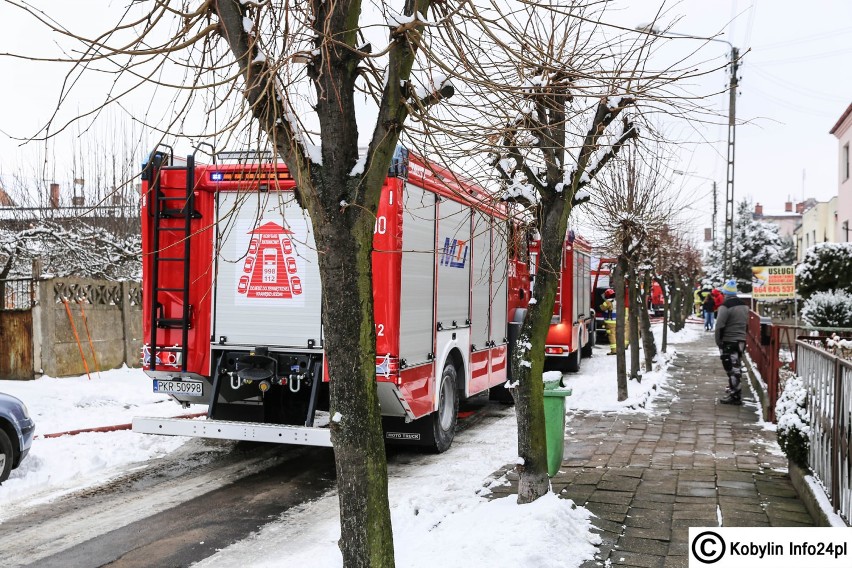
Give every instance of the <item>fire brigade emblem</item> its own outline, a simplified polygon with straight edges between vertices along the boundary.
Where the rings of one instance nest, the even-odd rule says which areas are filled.
[[[248,299],[297,299],[303,292],[297,259],[295,255],[293,239],[294,233],[275,222],[270,221],[265,223],[261,220],[257,227],[246,233],[250,240],[247,247],[244,241],[236,243],[242,252],[246,254],[242,269],[237,271],[237,297]]]

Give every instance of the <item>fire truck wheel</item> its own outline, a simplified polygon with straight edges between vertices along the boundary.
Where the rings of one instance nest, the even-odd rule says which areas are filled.
[[[564,370],[570,372],[579,372],[581,367],[581,362],[582,358],[580,348],[570,354],[566,359]]]
[[[12,444],[7,434],[0,428],[0,484],[7,479],[11,471],[14,459]]]
[[[587,344],[581,347],[581,356],[587,358],[592,357],[593,353],[593,349],[595,345],[596,341],[596,336],[595,321],[593,318],[588,326],[589,333],[588,338]]]
[[[447,361],[442,374],[439,390],[438,408],[432,415],[432,449],[437,453],[441,453],[449,449],[453,441],[457,419],[459,405],[458,392],[456,387],[457,379],[457,372],[451,361]]]

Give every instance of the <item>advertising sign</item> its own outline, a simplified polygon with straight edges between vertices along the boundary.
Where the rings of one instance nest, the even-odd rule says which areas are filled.
[[[752,284],[753,286],[752,297],[758,299],[790,299],[795,298],[796,291],[795,286],[795,266],[776,266],[764,267],[752,267]]]

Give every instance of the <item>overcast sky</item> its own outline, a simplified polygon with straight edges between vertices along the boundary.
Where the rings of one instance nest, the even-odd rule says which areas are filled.
[[[736,130],[735,198],[747,196],[764,204],[766,210],[783,209],[785,200],[800,201],[803,196],[826,200],[837,194],[838,181],[837,140],[829,131],[852,100],[852,73],[848,72],[852,54],[852,2],[845,0],[816,0],[806,3],[783,0],[688,0],[670,4],[664,22],[675,22],[670,31],[701,36],[714,36],[728,41],[745,54],[738,74],[740,78],[737,117],[743,123]],[[711,143],[697,146],[685,145],[680,154],[680,169],[718,180],[721,212],[725,185],[727,125],[706,128],[706,134]],[[650,1],[624,0],[626,9],[618,15],[627,27],[653,20],[657,4]],[[701,57],[717,57],[719,64],[730,55],[730,47],[716,41],[701,48]],[[710,89],[723,90],[729,82],[728,70],[720,70],[707,78]],[[714,107],[725,116],[728,108],[727,93],[713,97]],[[667,40],[685,53],[697,43],[691,39]],[[711,186],[709,181],[695,177],[682,182],[687,186]]]
[[[742,123],[737,129],[735,193],[738,200],[745,195],[764,204],[766,210],[782,209],[788,196],[797,202],[806,196],[826,200],[837,192],[837,143],[829,131],[852,100],[852,0],[813,0],[807,4],[791,0],[686,0],[668,3],[662,24],[675,22],[671,31],[699,36],[714,36],[731,42],[745,53],[739,75],[741,79],[736,115]],[[57,65],[26,63],[0,56],[0,74],[4,79],[0,94],[0,153],[0,172],[8,174],[18,162],[35,162],[33,147],[18,149],[8,136],[31,136],[51,113],[63,76]],[[697,176],[718,180],[721,218],[724,207],[727,127],[716,125],[695,130],[681,125],[672,130],[673,137],[693,142],[681,144],[676,168],[696,174],[692,177],[675,179],[685,190],[706,192],[706,200],[695,208],[711,213],[710,182]],[[33,21],[0,0],[0,52],[43,54],[53,49],[51,36]],[[75,30],[90,32],[103,26],[107,15],[123,7],[127,0],[53,0],[41,2],[51,16]],[[613,0],[610,20],[631,28],[653,19],[661,3],[654,0]],[[728,45],[673,38],[661,53],[685,55],[700,47],[694,61],[723,65],[731,53]],[[695,92],[723,92],[728,82],[727,70],[721,69],[694,83]],[[713,96],[709,103],[724,117],[727,112],[727,94]],[[88,90],[93,101],[103,96],[105,82]],[[90,7],[97,18],[86,13]]]

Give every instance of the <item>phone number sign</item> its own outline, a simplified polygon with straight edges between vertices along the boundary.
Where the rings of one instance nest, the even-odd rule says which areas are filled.
[[[752,267],[752,284],[753,286],[752,297],[762,299],[788,299],[795,298],[796,294],[795,279],[795,266],[762,266],[760,267]]]

